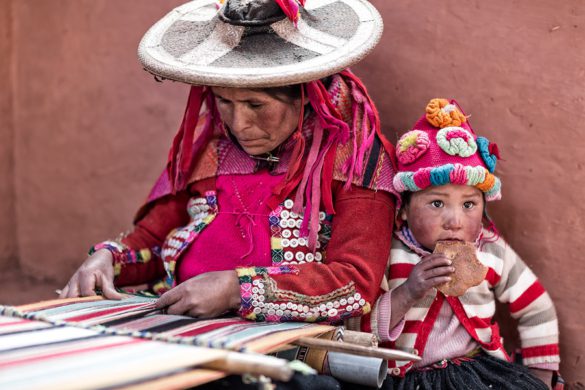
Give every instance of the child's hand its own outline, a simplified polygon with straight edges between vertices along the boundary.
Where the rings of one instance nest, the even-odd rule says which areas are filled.
[[[425,257],[417,264],[413,268],[407,280],[404,284],[405,289],[412,301],[417,301],[423,298],[431,288],[435,287],[443,283],[451,281],[450,275],[455,271],[451,264],[451,260],[441,254],[432,254]]]
[[[451,261],[442,254],[432,254],[425,257],[417,264],[413,268],[406,282],[405,282],[392,291],[391,300],[391,313],[390,330],[394,328],[402,319],[407,311],[417,302],[425,296],[430,289],[440,284],[451,280],[450,276],[454,271],[454,267],[451,266]]]

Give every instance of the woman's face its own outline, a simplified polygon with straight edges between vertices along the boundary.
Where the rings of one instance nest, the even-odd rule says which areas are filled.
[[[212,90],[216,97],[219,114],[231,133],[246,152],[251,155],[260,155],[274,150],[286,140],[297,128],[300,112],[301,103],[300,99],[288,99],[284,97],[280,100],[264,92],[255,90],[235,88],[213,87]]]
[[[438,240],[453,240],[473,242],[477,239],[482,227],[482,219],[484,207],[484,199],[480,190],[472,186],[447,184],[442,186],[432,187],[412,194],[410,201],[401,211],[400,217],[407,222],[409,227],[417,241],[426,248],[433,251]]]

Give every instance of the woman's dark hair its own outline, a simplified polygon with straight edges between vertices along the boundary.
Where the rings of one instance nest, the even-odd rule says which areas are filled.
[[[302,84],[297,84],[295,85],[290,85],[277,87],[261,88],[253,88],[252,90],[259,92],[265,93],[273,98],[285,103],[289,103],[294,100],[301,99],[301,92]]]
[[[289,85],[277,87],[259,88],[253,88],[252,90],[265,93],[278,100],[289,104],[293,100],[300,99],[302,92],[302,84],[295,84],[293,85]],[[321,80],[326,87],[328,87],[331,81],[331,77],[329,76]]]

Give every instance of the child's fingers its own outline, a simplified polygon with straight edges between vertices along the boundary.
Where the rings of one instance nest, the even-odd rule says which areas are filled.
[[[454,272],[455,271],[454,267],[450,266],[441,266],[437,267],[431,268],[424,272],[425,278],[425,279],[429,279],[441,276],[448,276]]]
[[[430,278],[429,282],[433,288],[441,284],[446,283],[451,281],[451,277],[447,276],[439,276],[431,279]]]
[[[426,271],[433,268],[445,266],[451,266],[452,261],[443,255],[441,254],[432,254],[422,259],[424,260],[419,263],[419,267]]]

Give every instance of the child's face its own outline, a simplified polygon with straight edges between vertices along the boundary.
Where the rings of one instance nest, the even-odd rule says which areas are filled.
[[[456,240],[473,242],[477,239],[482,227],[482,218],[484,206],[484,199],[480,190],[472,186],[447,184],[442,186],[432,187],[412,194],[409,204],[402,209],[400,217],[408,222],[409,227],[418,242],[430,251],[434,250],[436,242],[440,240]]]

